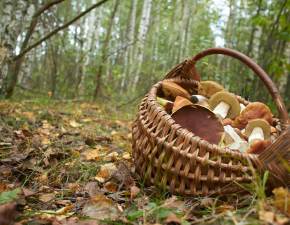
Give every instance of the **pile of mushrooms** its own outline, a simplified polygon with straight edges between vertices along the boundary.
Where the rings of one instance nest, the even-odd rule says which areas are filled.
[[[163,80],[161,90],[158,94],[157,101],[164,109],[169,114],[170,114],[177,124],[210,143],[231,149],[252,154],[259,154],[273,142],[277,136],[276,124],[271,111],[268,106],[260,102],[254,102],[247,105],[242,104],[235,95],[229,92],[222,86],[216,82],[212,81],[201,81],[196,92],[192,95],[183,87],[171,81]]]

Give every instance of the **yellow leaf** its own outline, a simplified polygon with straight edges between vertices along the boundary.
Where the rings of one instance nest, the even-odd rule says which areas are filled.
[[[129,153],[128,152],[124,152],[126,153],[123,153],[122,158],[127,160],[131,159],[131,157]]]
[[[83,125],[79,123],[74,120],[70,120],[72,121],[69,121],[69,125],[74,128],[77,128],[82,126]]]
[[[54,199],[55,198],[55,194],[53,193],[46,193],[48,194],[43,194],[39,196],[39,200],[46,203]]]
[[[103,165],[102,165],[99,172],[98,173],[95,178],[98,181],[102,183],[106,181],[105,180],[109,178],[117,169],[117,168],[114,163],[108,163]]]
[[[274,212],[261,210],[259,213],[259,219],[267,223],[272,224],[273,224],[275,216]]]
[[[99,150],[97,149],[91,149],[93,150],[88,150],[82,153],[81,155],[83,159],[87,161],[98,160],[100,159]]]

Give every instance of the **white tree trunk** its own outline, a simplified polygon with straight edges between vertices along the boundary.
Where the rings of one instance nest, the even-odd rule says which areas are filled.
[[[33,14],[34,10],[33,6],[29,2],[25,0],[18,0],[16,5],[14,0],[0,0],[0,14],[1,18],[0,23],[0,94],[3,94],[5,87],[4,81],[7,80],[8,68],[8,59],[15,55],[16,52],[19,51],[20,42],[22,41],[21,35],[26,27],[27,20],[30,20],[32,14]]]
[[[121,90],[124,90],[125,86],[125,83],[128,77],[130,77],[132,67],[131,63],[134,55],[134,51],[133,44],[135,40],[134,33],[135,33],[136,21],[136,16],[137,6],[138,0],[132,0],[132,7],[131,11],[129,27],[126,39],[127,39],[127,43],[124,43],[129,46],[126,49],[125,54],[124,73],[122,77],[121,86]]]
[[[151,10],[152,0],[144,0],[141,17],[141,21],[139,27],[137,42],[138,41],[136,52],[136,57],[135,57],[137,61],[135,73],[135,77],[133,83],[133,89],[135,89],[140,77],[141,67],[143,63],[144,57],[144,50],[146,38],[149,26]]]

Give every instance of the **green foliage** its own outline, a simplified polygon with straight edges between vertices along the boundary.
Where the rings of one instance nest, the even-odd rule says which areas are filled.
[[[7,191],[0,193],[0,205],[3,204],[13,201],[17,199],[19,194],[20,194],[21,190],[20,188],[16,188],[16,189],[9,191]]]

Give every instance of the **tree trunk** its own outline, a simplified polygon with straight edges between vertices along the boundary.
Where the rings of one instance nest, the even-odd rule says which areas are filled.
[[[136,49],[136,55],[135,59],[137,60],[135,73],[135,77],[133,83],[133,90],[135,90],[140,77],[141,68],[143,63],[144,57],[144,50],[146,38],[149,26],[150,17],[151,11],[152,0],[144,0],[141,17],[141,20],[138,33],[138,37],[137,39],[138,43]]]
[[[102,49],[101,57],[101,61],[98,68],[96,76],[96,81],[94,94],[93,95],[94,99],[96,99],[101,92],[101,87],[103,71],[107,61],[107,57],[109,42],[111,37],[111,33],[114,21],[115,16],[119,5],[120,0],[116,0],[115,3],[113,10],[111,14],[109,22],[105,39]]]
[[[125,58],[124,73],[122,77],[121,85],[121,89],[123,92],[126,88],[126,80],[130,78],[132,66],[131,61],[132,63],[134,50],[133,43],[135,38],[134,36],[135,32],[136,20],[136,16],[137,6],[138,0],[132,0],[130,11],[130,17],[128,25],[128,30],[126,39],[127,43],[126,43],[128,46],[125,51]]]

